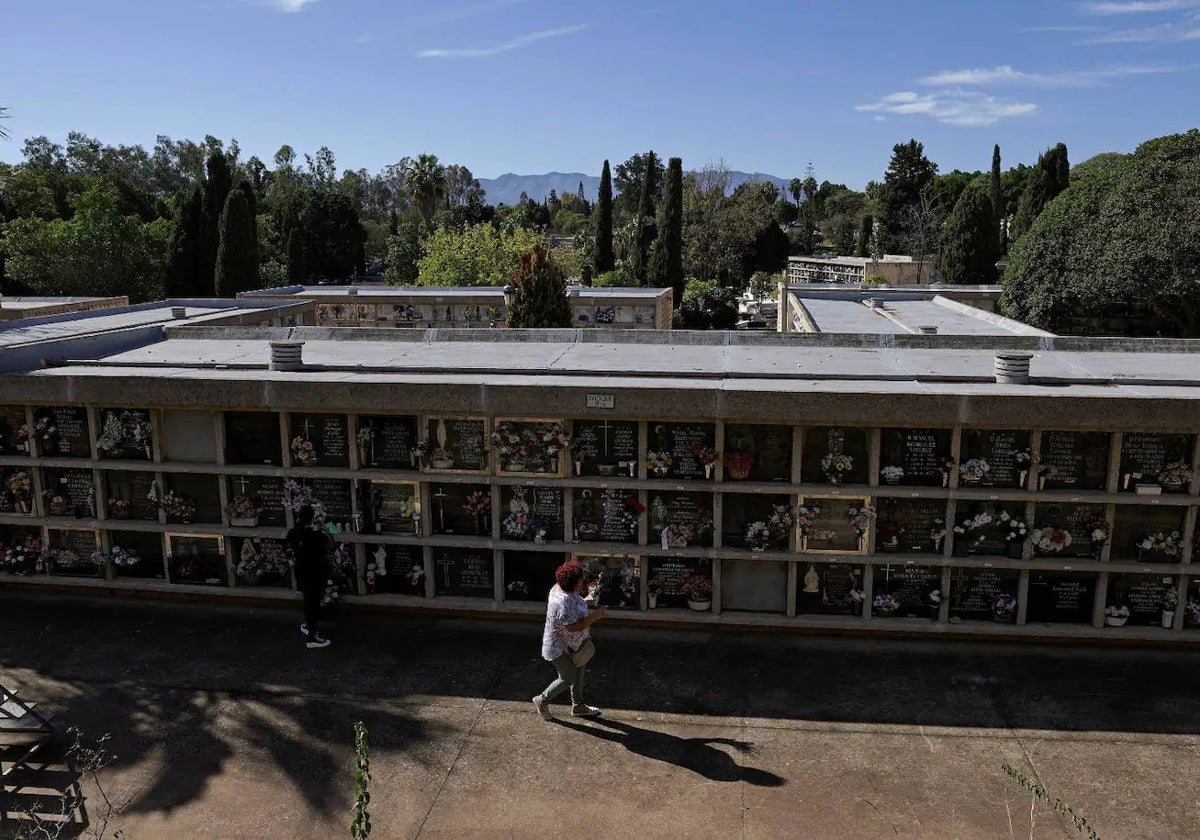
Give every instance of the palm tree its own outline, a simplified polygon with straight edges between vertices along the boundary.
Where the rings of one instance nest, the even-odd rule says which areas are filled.
[[[422,153],[416,159],[408,161],[405,171],[405,186],[408,193],[415,202],[427,224],[431,221],[438,204],[446,195],[447,181],[445,168],[434,154]]]
[[[7,119],[9,118],[6,107],[0,105],[0,120]],[[10,135],[1,125],[0,128],[0,139],[9,139]]]
[[[792,178],[788,185],[788,191],[793,198],[798,208],[800,204],[800,198],[803,191],[803,182],[798,178]]]

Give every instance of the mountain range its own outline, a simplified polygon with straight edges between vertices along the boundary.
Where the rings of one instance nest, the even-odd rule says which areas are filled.
[[[550,172],[550,173],[525,175],[506,173],[494,179],[478,178],[479,182],[485,191],[485,201],[492,205],[506,204],[511,206],[517,203],[522,192],[535,201],[541,202],[547,197],[552,189],[559,195],[576,192],[582,182],[585,198],[589,201],[596,201],[600,179],[598,175],[588,175],[576,172],[571,173]],[[784,193],[790,180],[762,173],[749,173],[730,170],[729,187],[731,191],[745,182],[766,181],[777,185]]]

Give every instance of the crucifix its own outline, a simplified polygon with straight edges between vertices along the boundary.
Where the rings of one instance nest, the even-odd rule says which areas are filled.
[[[240,476],[235,483],[238,485],[240,491],[240,495],[247,496],[246,489],[248,482],[245,476]]]
[[[598,427],[602,433],[604,448],[604,455],[609,455],[609,433],[612,427],[610,423],[605,419]]]
[[[311,440],[311,420],[308,418],[306,418],[301,425],[304,431],[305,438]]]
[[[438,500],[439,521],[440,531],[446,532],[444,517],[445,511],[445,500],[448,495],[444,488],[439,488],[434,494],[434,498]]]

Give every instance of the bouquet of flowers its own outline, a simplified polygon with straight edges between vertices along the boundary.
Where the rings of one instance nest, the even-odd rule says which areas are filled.
[[[30,473],[24,470],[18,470],[9,474],[7,478],[7,483],[8,489],[19,504],[23,504],[27,506],[32,499],[32,490],[33,486]]]
[[[772,540],[778,540],[788,537],[796,524],[796,517],[790,505],[774,505],[772,513],[767,522],[768,531]]]
[[[1160,485],[1173,487],[1178,486],[1187,486],[1193,478],[1193,472],[1189,464],[1180,461],[1164,465],[1157,475],[1157,480]]]
[[[513,595],[528,595],[529,589],[525,581],[519,580],[513,580],[507,584],[506,588],[509,593]]]
[[[894,596],[884,593],[874,597],[873,602],[873,610],[883,615],[888,615],[896,611],[900,606],[898,601]]]
[[[412,456],[419,460],[423,460],[429,453],[431,446],[430,442],[428,438],[423,438],[415,443],[412,447],[411,452]]]
[[[847,521],[859,537],[863,537],[876,517],[876,511],[871,507],[865,504],[860,506],[852,505],[847,512]]]
[[[239,494],[234,496],[230,503],[224,509],[226,516],[231,520],[248,520],[257,518],[261,504],[258,498]]]
[[[294,464],[303,466],[315,463],[319,457],[313,443],[302,436],[297,436],[292,439],[290,447]]]
[[[890,465],[881,469],[881,475],[888,484],[897,484],[903,477],[905,472],[902,467],[895,465]]]
[[[28,425],[23,423],[18,428],[16,432],[16,440],[18,448],[23,451],[28,451],[28,444],[30,436],[30,429]]]
[[[929,534],[930,540],[935,544],[935,550],[939,549],[947,534],[944,520],[940,518],[935,518],[931,524]]]
[[[114,566],[121,568],[128,568],[137,565],[140,561],[140,554],[134,549],[124,549],[118,545],[114,545],[110,551],[110,559]]]
[[[1034,530],[1034,546],[1043,553],[1058,553],[1071,545],[1072,537],[1068,531],[1049,526]]]
[[[901,524],[889,521],[880,523],[877,530],[877,536],[879,544],[883,547],[892,548],[897,548],[900,540],[907,531]]]
[[[957,525],[953,529],[955,534],[962,535],[972,531],[980,530],[993,522],[993,516],[985,511],[974,516],[965,518]]]
[[[13,544],[0,552],[0,567],[12,574],[23,575],[35,571],[40,556],[42,552],[42,545],[39,539],[31,535],[26,537],[24,541]]]
[[[835,454],[831,452],[825,455],[820,462],[821,469],[830,483],[840,484],[845,474],[850,472],[853,468],[853,457],[846,454]]]
[[[1112,523],[1108,521],[1101,516],[1093,516],[1089,518],[1088,525],[1090,533],[1090,540],[1095,547],[1104,544],[1108,540],[1112,530]]]
[[[479,490],[475,490],[470,493],[463,504],[462,509],[474,518],[481,518],[490,513],[491,507],[491,497],[489,491]]]
[[[34,429],[34,435],[39,442],[47,443],[52,442],[57,436],[58,430],[51,416],[43,416],[35,420]]]
[[[312,506],[317,512],[323,519],[323,510],[313,491],[310,487],[295,480],[290,479],[284,483],[283,494],[284,507],[290,512],[295,513],[305,506]]]
[[[848,591],[848,597],[851,603],[856,604],[861,604],[865,599],[865,594],[861,589],[853,588]]]
[[[99,568],[103,568],[107,561],[108,557],[107,553],[100,549],[97,549],[91,553],[89,558],[91,562]]]
[[[951,456],[938,456],[938,462],[940,469],[943,474],[949,474],[956,468],[956,462]]]
[[[552,422],[539,424],[535,431],[541,442],[546,457],[552,459],[571,446],[571,437],[560,423]]]
[[[370,445],[375,440],[375,428],[368,426],[363,426],[358,429],[356,436],[356,440],[359,446],[366,447]]]
[[[648,469],[657,475],[665,475],[669,470],[673,463],[673,458],[669,452],[663,451],[648,451],[646,464]]]
[[[1123,626],[1127,621],[1130,615],[1130,611],[1128,607],[1123,605],[1115,605],[1105,608],[1106,623],[1115,626]]]
[[[695,442],[691,447],[692,454],[704,467],[710,467],[716,463],[718,456],[715,449]]]
[[[666,581],[659,575],[650,579],[647,584],[648,591],[657,595],[664,591],[666,588]]]
[[[114,519],[125,519],[129,517],[131,510],[131,501],[126,499],[116,498],[109,498],[107,501],[107,511]]]
[[[990,466],[986,460],[982,458],[971,458],[959,467],[960,478],[966,483],[971,484],[977,484],[985,479],[990,471]]]
[[[1031,452],[1027,449],[1025,450],[1021,450],[1014,453],[1014,464],[1020,469],[1027,469],[1031,463],[1032,459]]]
[[[166,512],[168,518],[178,520],[185,523],[189,522],[196,512],[197,508],[195,501],[172,490],[168,490],[158,502],[158,506]]]
[[[1024,542],[1029,534],[1029,526],[1023,517],[1014,517],[1005,511],[1002,511],[999,517],[1000,522],[1007,528],[1006,535],[1006,540],[1011,543],[1016,542]]]
[[[745,537],[745,541],[747,546],[752,549],[764,549],[770,541],[771,534],[766,522],[760,521],[755,521],[748,525]]]
[[[712,582],[708,577],[697,574],[686,574],[682,580],[681,589],[688,601],[698,602],[711,601],[713,588]]]
[[[510,514],[502,521],[502,533],[507,537],[515,539],[536,541],[537,535],[542,534],[543,542],[547,528],[544,523],[526,514]]]
[[[51,515],[64,515],[69,513],[70,505],[69,499],[65,496],[48,490],[43,494],[47,501],[48,513]]]
[[[820,508],[815,505],[801,505],[796,507],[794,516],[796,525],[802,534],[808,534],[816,524],[816,518],[820,513]]]
[[[595,323],[609,324],[614,322],[616,317],[616,311],[615,307],[597,307],[595,314]]]
[[[621,601],[622,605],[636,605],[638,583],[640,579],[640,571],[637,565],[626,565],[621,568],[619,589],[621,594]]]
[[[727,453],[724,458],[725,475],[729,478],[736,480],[742,480],[748,477],[754,461],[753,457],[750,453],[742,452],[737,452],[733,453]]]
[[[1011,621],[1015,614],[1017,607],[1017,599],[1006,593],[1001,593],[994,598],[992,605],[992,610],[993,616],[997,621],[1004,622]]]
[[[1145,551],[1157,551],[1169,557],[1176,557],[1180,554],[1182,547],[1181,535],[1179,531],[1148,532],[1139,544],[1139,548]]]
[[[1188,625],[1196,625],[1200,624],[1200,601],[1189,598],[1185,606],[1185,620]]]
[[[1161,607],[1164,611],[1174,611],[1178,605],[1178,595],[1175,589],[1166,589],[1162,598]]]

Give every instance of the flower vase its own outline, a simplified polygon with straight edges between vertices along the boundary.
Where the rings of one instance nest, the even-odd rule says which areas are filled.
[[[1015,613],[1011,611],[995,611],[993,614],[993,622],[1000,623],[1006,624],[1011,623],[1015,620]]]
[[[978,486],[982,483],[982,478],[978,476],[962,476],[961,483],[965,486],[971,487]],[[945,482],[948,476],[943,475],[943,486],[945,486]]]
[[[948,487],[949,475],[948,473],[942,473],[942,488]]]
[[[928,608],[929,617],[932,622],[938,622],[940,615],[940,606],[930,604]]]
[[[765,551],[765,546],[759,546],[755,545],[751,547],[751,551],[757,553],[761,553]]]
[[[713,472],[713,464],[704,464],[705,476],[706,479],[711,479]]]
[[[122,509],[113,512],[113,518],[119,520],[125,520],[130,517],[130,513],[128,509]]]
[[[863,612],[863,602],[861,601],[851,600],[851,612],[853,615],[861,617]]]
[[[835,486],[843,484],[842,477],[835,472],[826,474],[827,482],[831,485]]]
[[[884,477],[886,485],[898,485],[900,482],[900,476],[895,476],[888,475]]]
[[[257,516],[250,517],[230,517],[229,523],[231,527],[250,528],[257,527],[259,521]]]
[[[689,599],[687,603],[690,609],[701,612],[709,611],[711,607],[711,600],[693,600]]]
[[[484,535],[484,517],[480,516],[475,516],[475,527],[476,535]]]
[[[726,473],[726,477],[732,480],[745,480],[749,475],[749,471],[744,469],[739,469],[727,468]]]
[[[1019,470],[1019,476],[1017,486],[1018,489],[1023,489],[1027,487],[1027,480],[1028,470]]]
[[[648,601],[649,609],[657,609],[658,594],[654,592],[650,592],[648,595]]]
[[[1161,612],[1161,626],[1165,629],[1171,629],[1174,623],[1175,609],[1163,609]]]
[[[1105,616],[1105,623],[1107,626],[1118,627],[1124,627],[1128,619],[1127,617],[1123,617]]]
[[[574,472],[575,476],[582,476],[582,460],[574,460]]]
[[[1091,559],[1099,560],[1103,549],[1104,543],[1097,543],[1095,542],[1091,544],[1091,549],[1089,555]]]

